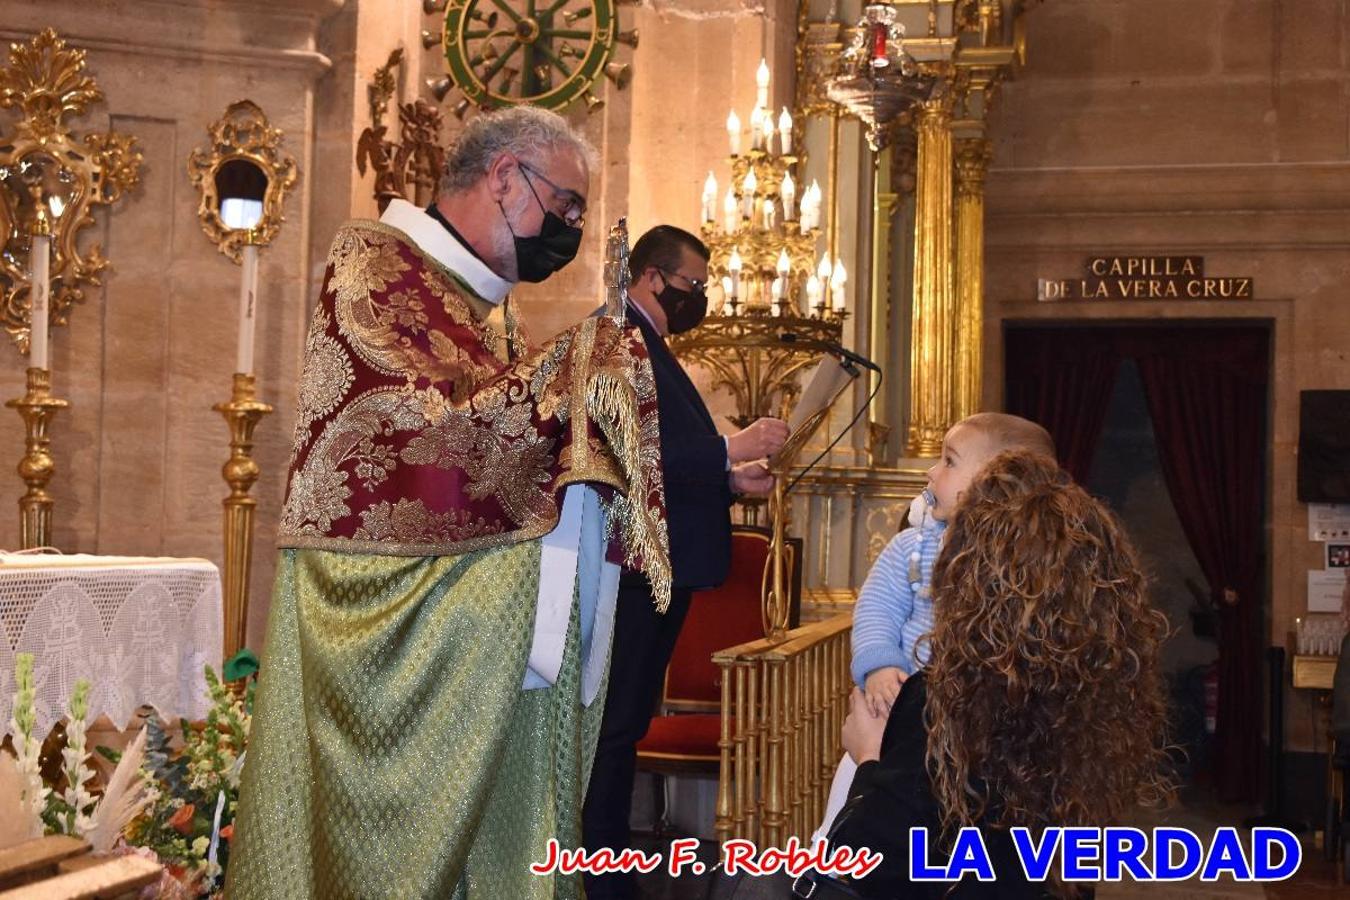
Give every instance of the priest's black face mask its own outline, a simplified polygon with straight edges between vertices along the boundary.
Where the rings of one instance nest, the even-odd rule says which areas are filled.
[[[569,224],[542,204],[531,178],[532,168],[519,161],[517,169],[543,213],[543,218],[539,234],[532,236],[522,236],[518,234],[499,199],[498,205],[513,239],[516,257],[518,280],[535,284],[543,281],[572,261],[577,254],[582,236],[582,229]]]

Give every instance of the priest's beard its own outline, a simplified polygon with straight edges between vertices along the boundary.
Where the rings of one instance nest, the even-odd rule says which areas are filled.
[[[518,222],[530,203],[535,202],[528,194],[518,195],[515,201],[508,199],[503,201],[499,207],[501,214],[497,228],[493,229],[490,241],[493,258],[500,267],[498,274],[503,278],[512,282],[519,282],[519,267],[516,254],[515,237],[512,232],[513,222]]]

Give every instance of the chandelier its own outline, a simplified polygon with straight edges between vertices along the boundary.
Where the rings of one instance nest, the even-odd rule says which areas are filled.
[[[720,199],[718,179],[711,170],[703,187],[701,236],[710,251],[710,282],[721,287],[721,297],[699,327],[671,339],[672,350],[687,361],[702,365],[713,375],[713,388],[726,388],[732,393],[738,410],[732,421],[742,427],[762,415],[783,416],[798,391],[796,373],[819,357],[821,343],[838,344],[847,312],[847,271],[840,260],[832,260],[827,252],[816,261],[823,196],[815,180],[799,192],[798,156],[794,155],[793,118],[785,107],[776,120],[768,104],[770,71],[762,59],[756,75],[758,101],[749,116],[749,146],[743,147],[742,121],[734,109],[727,118],[730,181]]]
[[[886,143],[886,127],[902,113],[929,97],[936,81],[933,76],[923,73],[914,59],[904,49],[905,27],[897,21],[897,11],[889,4],[873,3],[865,6],[851,44],[841,55],[836,73],[827,84],[826,96],[865,123],[868,146],[876,153]]]

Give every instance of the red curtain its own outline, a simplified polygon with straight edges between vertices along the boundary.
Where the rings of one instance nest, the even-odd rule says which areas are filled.
[[[1219,693],[1214,772],[1219,791],[1228,799],[1254,799],[1260,780],[1261,698],[1262,593],[1265,563],[1262,530],[1270,333],[1265,326],[1190,326],[1178,323],[1174,326],[1055,327],[1011,328],[1005,334],[1006,410],[1043,424],[1054,438],[1061,462],[1079,483],[1085,483],[1102,432],[1116,375],[1123,359],[1135,359],[1140,369],[1165,481],[1190,546],[1210,585],[1220,616],[1219,651]]]
[[[1049,327],[1008,330],[1005,337],[1005,410],[1043,425],[1053,438],[1060,462],[1078,483],[1086,483],[1105,422],[1121,358],[1112,332],[1094,329]]]
[[[1264,563],[1262,524],[1265,486],[1264,460],[1269,369],[1269,334],[1265,328],[1232,328],[1190,330],[1137,355],[1165,481],[1190,546],[1209,584],[1219,616],[1218,702],[1214,768],[1217,787],[1227,799],[1253,799],[1260,781],[1261,697],[1262,598]]]

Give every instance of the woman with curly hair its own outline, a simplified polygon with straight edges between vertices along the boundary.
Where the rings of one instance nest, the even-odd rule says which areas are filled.
[[[1036,454],[1008,453],[995,458],[962,495],[934,572],[935,618],[929,666],[907,681],[888,719],[874,716],[856,689],[844,731],[845,746],[860,767],[831,839],[835,845],[865,846],[885,854],[880,868],[850,886],[864,897],[1082,897],[1070,883],[1029,882],[1013,848],[1011,827],[1028,827],[1037,845],[1046,826],[1107,826],[1137,805],[1161,803],[1172,791],[1164,772],[1165,698],[1156,660],[1167,620],[1149,604],[1135,551],[1112,513],[1071,481],[1053,460]],[[960,827],[978,827],[996,872],[994,882],[909,883],[909,829],[928,828],[927,864],[944,867]]]

